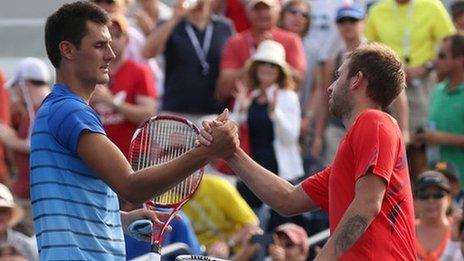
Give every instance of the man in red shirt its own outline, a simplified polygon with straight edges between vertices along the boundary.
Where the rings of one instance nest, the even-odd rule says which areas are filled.
[[[277,41],[284,46],[286,54],[286,61],[291,67],[293,76],[298,84],[304,77],[306,66],[305,56],[301,40],[295,33],[290,32],[279,29],[276,25],[279,16],[280,8],[280,3],[276,0],[250,0],[247,5],[247,13],[250,23],[250,29],[237,34],[229,39],[224,48],[221,59],[220,74],[216,91],[216,96],[221,102],[231,97],[233,92],[236,80],[244,76],[246,70],[245,65],[248,60],[254,53],[257,47],[263,40],[270,39]]]
[[[329,98],[329,109],[334,115],[341,118],[347,130],[346,136],[342,139],[333,163],[323,171],[308,178],[296,187],[292,185],[255,163],[240,149],[227,161],[235,173],[266,203],[282,215],[287,216],[321,208],[329,213],[331,237],[318,256],[318,260],[416,260],[413,204],[404,143],[400,129],[395,119],[383,112],[405,87],[405,76],[400,60],[392,50],[380,44],[369,44],[352,52],[338,70],[338,79],[328,88]],[[201,144],[208,145],[212,140],[208,134],[211,124],[206,124],[200,139]]]
[[[128,59],[126,55],[126,50],[129,39],[127,34],[128,32],[128,24],[126,18],[120,13],[110,14],[113,24],[109,29],[111,34],[112,39],[111,46],[116,56],[115,60],[110,63],[110,82],[108,86],[101,85],[97,86],[91,100],[92,107],[99,113],[106,132],[111,141],[117,145],[127,158],[131,139],[134,132],[139,125],[156,112],[156,93],[154,83],[154,77],[146,66]]]

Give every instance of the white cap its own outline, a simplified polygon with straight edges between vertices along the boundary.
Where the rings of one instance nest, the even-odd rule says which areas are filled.
[[[12,214],[10,219],[8,223],[9,226],[12,227],[21,221],[22,218],[24,213],[22,208],[14,202],[13,196],[12,195],[10,191],[5,185],[0,183],[0,208],[11,208],[12,210]]]
[[[9,88],[18,82],[24,80],[33,80],[37,81],[50,82],[50,72],[48,66],[41,60],[37,58],[32,57],[28,57],[21,60],[16,68],[15,72],[12,78],[9,79],[6,86]]]
[[[257,4],[262,2],[263,3],[272,8],[280,4],[279,3],[277,0],[249,0],[247,4],[247,8],[249,9],[253,9]]]

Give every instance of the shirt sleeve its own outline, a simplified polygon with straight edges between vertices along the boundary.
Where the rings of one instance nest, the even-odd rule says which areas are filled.
[[[330,166],[318,173],[309,177],[302,182],[301,185],[303,189],[310,198],[319,206],[328,213],[329,207],[329,196],[328,192],[329,182],[329,177],[331,170],[331,166]]]
[[[354,166],[356,180],[365,175],[368,171],[384,179],[388,183],[390,180],[395,164],[397,158],[400,132],[394,126],[392,122],[387,121],[395,121],[376,112],[367,112],[358,119],[349,136],[349,143],[353,151],[355,158]]]
[[[239,40],[236,35],[231,38],[227,41],[225,45],[222,53],[220,69],[222,70],[225,69],[239,69],[243,67],[243,65],[239,58],[239,56],[236,52],[239,47]]]
[[[79,139],[82,132],[85,131],[106,135],[101,122],[98,116],[91,108],[84,104],[70,99],[65,100],[53,105],[51,109],[51,116],[48,123],[51,134],[61,145],[73,153],[77,154],[77,148]]]

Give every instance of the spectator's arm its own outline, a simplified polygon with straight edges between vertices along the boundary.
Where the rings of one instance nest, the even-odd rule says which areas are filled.
[[[4,144],[6,147],[14,151],[25,153],[29,153],[30,148],[29,139],[23,139],[17,136],[17,134],[15,130],[9,126],[0,122],[0,143]]]
[[[222,69],[220,73],[219,77],[215,91],[215,96],[218,101],[226,101],[227,99],[232,97],[232,93],[235,88],[235,81],[244,77],[246,70],[245,68],[231,69],[233,68],[228,68],[226,69]]]
[[[120,105],[115,107],[117,111],[124,115],[125,118],[136,125],[140,124],[150,117],[156,113],[156,103],[153,97],[138,95],[140,96],[136,96],[136,104],[132,104],[125,102]]]
[[[441,42],[443,38],[456,32],[456,30],[452,21],[447,11],[443,5],[441,1],[437,1],[432,3],[436,6],[433,9],[434,15],[431,17],[434,17],[434,22],[432,23],[433,37],[434,40],[436,45],[437,45]]]
[[[409,110],[408,99],[406,94],[406,90],[403,90],[395,100],[393,103],[393,105],[397,115],[397,120],[401,130],[402,131],[405,144],[408,144],[410,141],[409,119]]]
[[[163,24],[148,36],[145,46],[143,50],[143,55],[147,58],[154,57],[164,52],[166,44],[172,32],[180,20],[181,19],[172,18]]]

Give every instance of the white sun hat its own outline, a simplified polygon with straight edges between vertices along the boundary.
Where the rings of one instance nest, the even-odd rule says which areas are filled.
[[[252,56],[251,61],[256,62],[265,62],[274,64],[280,66],[285,73],[289,73],[290,69],[286,61],[286,56],[284,47],[279,43],[275,41],[271,40],[263,40],[259,45],[255,54]]]
[[[10,191],[5,185],[0,183],[0,208],[11,208],[12,212],[10,219],[8,222],[8,226],[12,227],[20,222],[23,217],[24,213],[23,209],[18,205],[14,202],[13,196]]]

